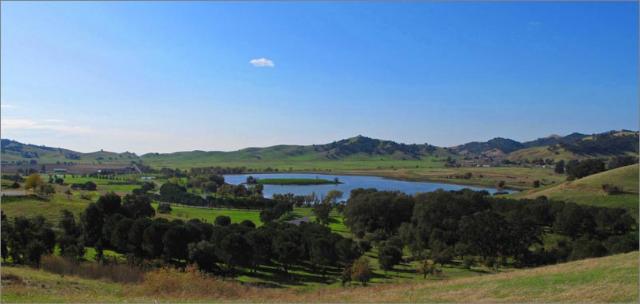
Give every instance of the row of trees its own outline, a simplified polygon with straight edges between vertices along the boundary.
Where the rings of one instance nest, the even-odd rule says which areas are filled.
[[[234,185],[224,184],[217,189],[222,193],[230,193],[227,195],[209,195],[205,197],[204,196],[188,192],[186,188],[175,183],[167,182],[160,187],[158,195],[153,195],[153,198],[158,201],[176,203],[195,206],[222,207],[238,208],[257,209],[261,209],[273,207],[276,203],[276,201],[262,197],[262,195],[246,195],[250,192],[242,185]],[[227,191],[226,188],[232,189]]]
[[[571,160],[567,162],[563,160],[556,162],[554,171],[559,174],[567,174],[569,180],[580,178],[607,170],[613,169],[638,163],[638,158],[631,156],[617,156],[610,158],[605,164],[605,161],[601,159]]]
[[[238,224],[232,223],[230,217],[220,216],[212,224],[193,219],[186,222],[179,220],[170,221],[160,218],[152,218],[156,212],[151,206],[150,197],[141,190],[123,197],[113,193],[102,194],[96,202],[89,205],[78,220],[69,211],[63,211],[56,235],[48,223],[41,217],[30,219],[19,217],[11,222],[3,215],[2,251],[3,257],[11,256],[14,262],[37,265],[42,254],[52,253],[56,243],[62,255],[77,260],[84,258],[85,246],[93,247],[97,250],[96,259],[103,260],[103,250],[108,249],[127,255],[129,263],[140,264],[149,259],[175,265],[194,263],[203,271],[226,275],[235,273],[238,267],[256,270],[262,265],[278,265],[286,274],[293,264],[308,267],[323,274],[329,269],[351,265],[364,251],[358,243],[333,232],[327,227],[314,223],[303,223],[296,225],[273,221],[257,228],[253,222],[247,220]]]
[[[518,200],[494,198],[483,192],[464,190],[456,192],[437,191],[410,196],[397,192],[377,191],[373,189],[359,189],[353,191],[344,209],[345,223],[357,236],[377,242],[380,256],[387,255],[387,262],[381,264],[393,265],[399,261],[398,252],[407,246],[416,258],[429,257],[441,263],[447,263],[454,259],[477,258],[490,263],[497,260],[514,260],[519,265],[536,265],[629,251],[638,249],[637,222],[625,209],[595,207],[549,201],[544,197],[534,200]],[[546,233],[554,233],[566,241],[555,244],[542,244]]]

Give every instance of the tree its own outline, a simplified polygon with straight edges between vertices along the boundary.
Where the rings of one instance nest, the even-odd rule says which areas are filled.
[[[103,222],[104,215],[101,209],[94,203],[90,203],[84,211],[81,216],[80,221],[84,235],[84,239],[87,245],[92,246],[96,245],[101,238]]]
[[[304,252],[303,241],[302,236],[298,230],[292,227],[292,228],[285,229],[278,232],[273,239],[272,247],[277,261],[280,262],[285,272],[288,273],[288,267],[299,260],[303,256]]]
[[[48,198],[50,198],[51,195],[55,193],[55,189],[53,185],[49,184],[42,184],[36,188],[36,191],[38,195]]]
[[[189,239],[186,237],[188,233],[184,225],[178,224],[173,224],[165,233],[162,237],[162,242],[164,246],[164,251],[163,251],[165,259],[168,261],[172,259],[188,259],[188,249],[187,247]]]
[[[231,272],[235,266],[250,266],[252,257],[253,255],[251,246],[249,244],[242,234],[235,232],[224,237],[221,241],[219,246],[216,251],[216,256],[225,263]]]
[[[323,202],[329,203],[332,204],[336,204],[338,199],[342,198],[343,194],[343,192],[338,190],[332,190],[328,191],[325,197]],[[339,183],[339,180],[338,182],[335,183]]]
[[[395,265],[399,264],[402,259],[402,253],[401,249],[386,242],[378,248],[378,258],[380,267],[385,271],[392,270]]]
[[[121,218],[115,225],[111,232],[111,236],[110,241],[111,245],[115,247],[117,251],[123,253],[128,251],[129,239],[129,233],[134,223],[133,219],[127,218]]]
[[[214,250],[216,250],[215,245],[205,240],[195,243],[189,243],[188,246],[189,256],[189,260],[195,262],[200,270],[208,272],[214,272],[217,270],[216,261],[218,260]]]
[[[607,167],[609,170],[617,168],[634,164],[638,162],[637,158],[633,156],[618,156],[611,158],[610,161],[609,160]]]
[[[83,190],[92,191],[96,191],[97,189],[97,185],[92,181],[88,181],[86,182],[85,182],[82,188]]]
[[[309,254],[311,262],[317,266],[321,266],[321,273],[324,278],[325,272],[325,266],[331,265],[337,258],[334,246],[329,239],[322,237],[321,238],[317,238],[311,241],[311,245]]]
[[[374,189],[353,189],[350,197],[346,204],[344,211],[345,224],[356,234],[381,230],[388,234],[395,232],[401,223],[410,221],[413,212],[414,202],[413,198],[405,194],[399,192],[383,191],[378,191]]]
[[[324,202],[314,205],[312,211],[313,213],[316,217],[316,221],[321,224],[323,225],[327,225],[329,224],[331,209],[332,211],[332,206],[330,203]]]
[[[46,252],[46,248],[44,243],[40,240],[34,239],[29,242],[26,247],[26,259],[29,264],[39,268],[40,264],[41,256]]]
[[[155,215],[155,211],[151,205],[151,200],[149,196],[145,194],[127,194],[124,198],[122,208],[124,211],[124,213],[135,219],[135,218],[148,217],[152,217]]]
[[[76,223],[74,215],[66,209],[61,212],[61,218],[58,226],[62,232],[58,239],[58,243],[60,248],[60,255],[76,260],[81,260],[85,252],[82,228],[79,224]]]
[[[222,215],[215,217],[215,225],[220,226],[229,226],[231,223],[231,218],[228,216]]]
[[[339,259],[343,264],[348,265],[352,263],[356,259],[362,255],[362,253],[359,248],[358,244],[349,238],[343,238],[336,242],[335,247],[336,253]]]
[[[158,213],[165,214],[171,213],[172,209],[169,203],[159,203],[159,204],[157,209]]]
[[[600,172],[605,171],[605,164],[602,160],[598,159],[587,159],[582,161],[573,160],[568,163],[565,170],[567,174],[569,179],[575,179],[580,178]]]
[[[109,192],[99,197],[96,203],[96,205],[106,217],[107,216],[117,213],[121,212],[121,197],[113,192]]]
[[[34,173],[30,175],[25,179],[25,181],[24,186],[26,190],[34,190],[40,187],[45,184],[42,178],[39,174],[35,173]]]
[[[539,180],[534,180],[533,183],[533,187],[535,188],[539,188],[541,184]]]
[[[564,174],[565,172],[565,161],[563,160],[559,160],[555,165],[554,172],[560,174]]]
[[[370,267],[368,258],[363,256],[356,260],[351,267],[351,279],[357,281],[361,282],[361,284],[365,286],[372,276],[372,272]]]
[[[143,246],[142,248],[143,242],[144,231],[152,224],[152,220],[148,218],[138,218],[132,224],[127,235],[127,251],[133,253],[134,257],[142,259],[145,256]]]
[[[272,256],[272,236],[273,232],[267,229],[263,228],[259,228],[248,232],[245,236],[248,242],[252,249],[253,257],[252,256],[253,270],[255,271],[258,265],[265,264],[269,262]]]
[[[164,251],[163,237],[165,233],[169,228],[169,224],[166,222],[155,220],[144,230],[143,235],[142,249],[148,257],[153,258],[160,257]]]

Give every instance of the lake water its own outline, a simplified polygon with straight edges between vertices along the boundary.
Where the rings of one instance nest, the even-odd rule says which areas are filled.
[[[492,194],[497,191],[495,188],[489,188],[432,182],[420,182],[396,180],[373,176],[339,175],[319,174],[297,173],[276,173],[270,174],[267,173],[263,174],[252,174],[224,175],[225,181],[231,184],[240,184],[246,182],[247,176],[252,176],[258,179],[263,178],[315,178],[333,180],[337,177],[342,184],[302,185],[264,185],[264,196],[270,198],[274,194],[293,193],[297,195],[307,195],[315,192],[318,197],[324,196],[329,190],[338,190],[343,192],[344,194],[342,199],[347,200],[352,189],[360,188],[375,188],[382,191],[399,191],[411,194],[434,191],[438,189],[448,190],[458,190],[466,188],[474,190],[485,190]]]

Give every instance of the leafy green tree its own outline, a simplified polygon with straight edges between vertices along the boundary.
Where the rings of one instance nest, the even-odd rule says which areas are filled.
[[[216,265],[216,261],[218,261],[215,251],[216,250],[215,245],[205,240],[196,243],[192,243],[188,244],[189,260],[195,262],[200,270],[208,272],[215,272],[219,269]]]
[[[321,224],[324,225],[328,225],[330,220],[330,214],[332,209],[332,205],[329,203],[324,202],[319,204],[314,205],[312,211],[313,213],[316,217],[316,221]]]
[[[60,248],[60,255],[76,260],[81,260],[85,253],[82,227],[76,223],[74,215],[66,209],[61,212],[61,218],[58,225],[59,228],[62,232],[58,239],[58,243]]]
[[[159,204],[157,209],[158,213],[164,214],[168,214],[171,213],[172,209],[170,204],[168,203],[159,203]]]
[[[245,236],[248,242],[252,249],[253,256],[252,258],[253,268],[254,272],[258,266],[262,264],[267,264],[270,260],[272,256],[272,236],[271,238],[273,232],[263,228],[259,228],[248,232]]]
[[[228,216],[222,215],[215,217],[215,225],[220,226],[229,226],[231,223],[231,218]]]
[[[352,263],[356,259],[362,255],[362,253],[359,248],[358,244],[351,239],[347,238],[342,238],[335,244],[335,248],[338,258],[343,264],[347,265]]]
[[[96,203],[97,206],[105,216],[108,216],[117,213],[121,212],[121,197],[113,192],[109,192],[99,197]]]
[[[554,173],[563,174],[565,173],[565,161],[563,160],[559,160],[561,161],[556,162],[554,170],[556,172]]]
[[[328,266],[332,264],[337,258],[334,246],[329,239],[325,238],[317,238],[313,240],[312,239],[309,253],[310,261],[315,265],[321,267],[321,273],[324,278],[326,269],[322,266]]]
[[[253,255],[252,248],[242,234],[238,233],[231,233],[221,240],[219,248],[217,248],[216,253],[219,259],[223,261],[227,266],[232,272],[235,266],[250,266],[251,264]]]
[[[168,223],[166,222],[156,220],[151,223],[143,232],[143,237],[142,248],[146,255],[151,258],[156,258],[161,256],[163,252],[164,248],[163,237],[165,233],[170,227]]]
[[[395,265],[399,264],[402,259],[402,253],[401,249],[386,242],[378,248],[378,259],[380,267],[385,271],[392,270]]]
[[[288,273],[288,269],[290,265],[296,263],[304,254],[303,240],[300,232],[294,228],[289,228],[278,232],[273,239],[272,247],[276,259],[282,266],[285,272]]]
[[[133,218],[149,217],[153,217],[155,215],[155,211],[151,205],[151,200],[149,196],[144,194],[128,194],[124,196],[122,208],[124,211],[124,213]]]
[[[164,251],[163,249],[164,256],[167,261],[174,259],[180,260],[188,258],[188,249],[187,247],[189,239],[187,238],[188,232],[184,225],[178,224],[172,224],[162,237],[162,242],[164,246]]]

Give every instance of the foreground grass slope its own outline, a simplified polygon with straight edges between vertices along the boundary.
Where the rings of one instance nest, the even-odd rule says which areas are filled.
[[[614,207],[625,208],[631,211],[631,214],[637,214],[639,202],[638,196],[639,192],[639,164],[614,169],[589,176],[577,180],[564,182],[554,186],[540,188],[513,194],[513,198],[534,198],[540,196],[545,196],[551,199],[590,205],[605,207]],[[608,195],[602,188],[603,183],[622,187],[624,194]]]
[[[590,259],[563,264],[475,277],[452,279],[430,279],[401,284],[382,284],[369,287],[352,286],[346,288],[336,287],[320,288],[308,291],[256,288],[210,278],[204,278],[194,273],[178,273],[174,271],[157,271],[147,274],[142,283],[125,285],[96,280],[89,280],[71,276],[61,276],[29,268],[4,266],[2,273],[2,302],[100,302],[129,301],[208,302],[214,301],[289,302],[638,302],[638,251],[609,257]]]

